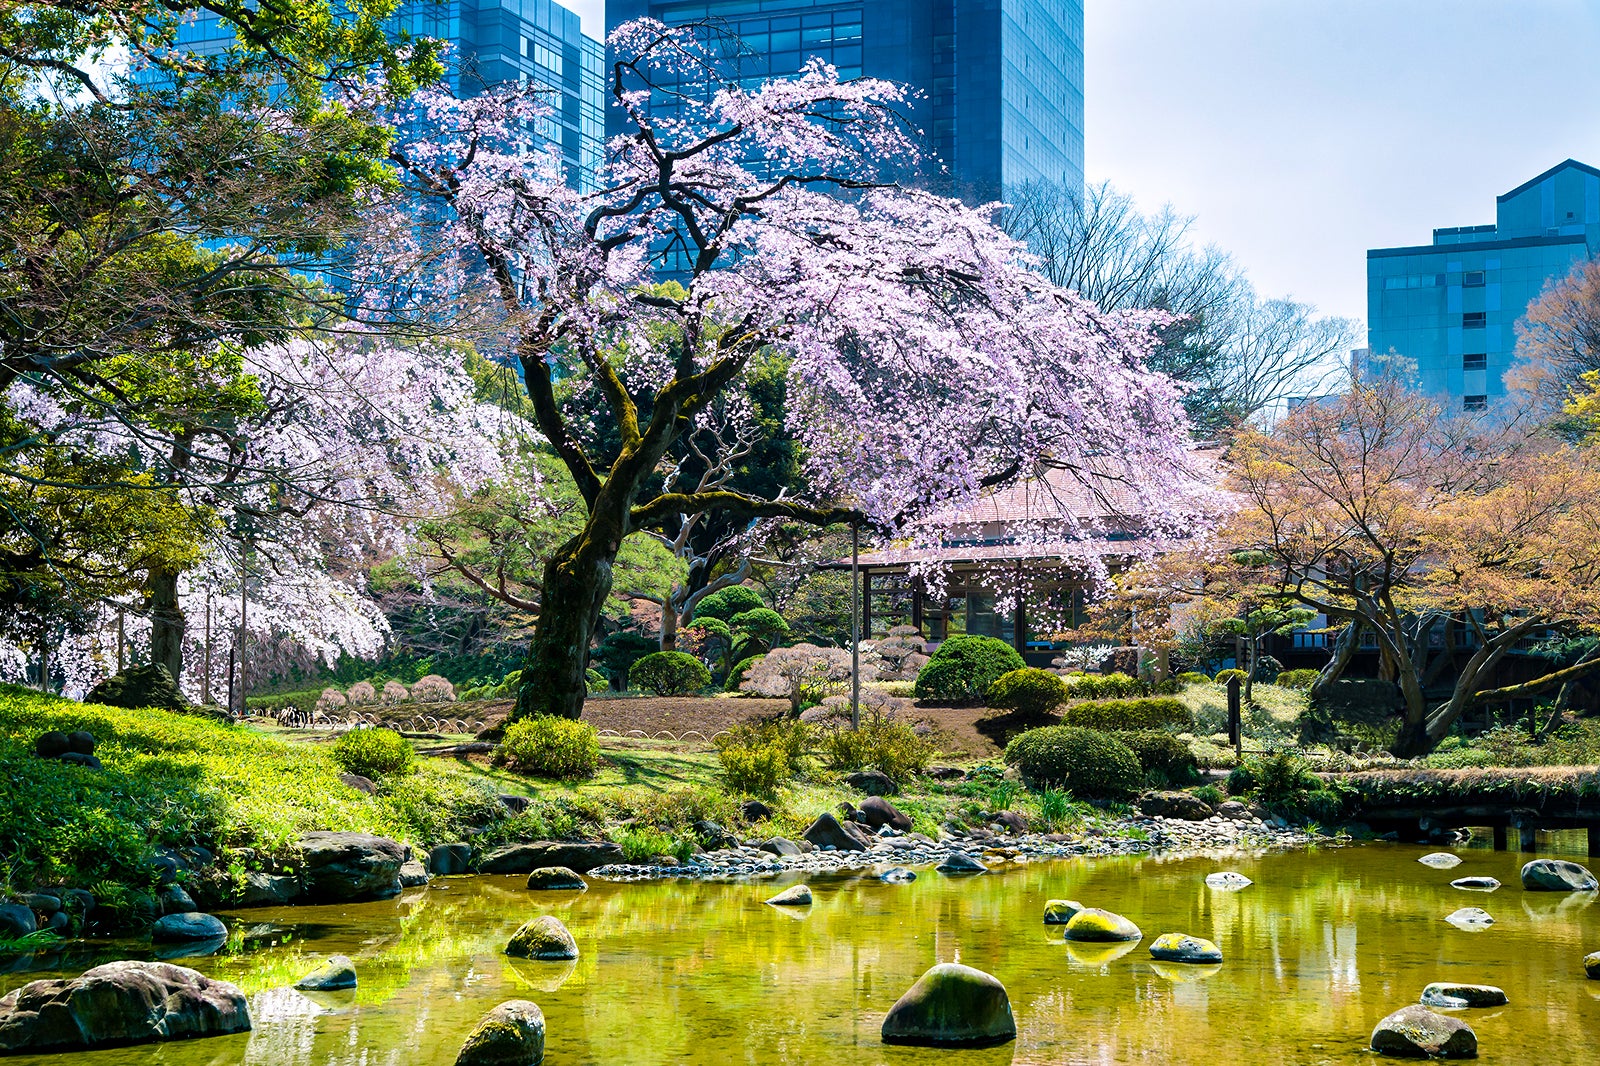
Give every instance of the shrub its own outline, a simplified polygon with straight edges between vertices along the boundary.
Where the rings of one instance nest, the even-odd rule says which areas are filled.
[[[650,827],[632,827],[617,835],[616,841],[621,848],[624,859],[629,862],[637,863],[646,861],[660,855],[674,855],[680,862],[687,859],[694,851],[694,843],[686,838],[675,838],[657,829]]]
[[[735,615],[766,606],[755,590],[742,585],[735,585],[721,589],[702,598],[695,608],[693,619],[698,620],[707,617],[729,622]]]
[[[631,670],[638,660],[660,650],[658,642],[631,631],[619,631],[604,638],[596,648],[590,659],[610,680],[615,691],[624,691],[631,687]]]
[[[351,685],[347,692],[347,697],[350,704],[357,705],[363,705],[376,703],[378,698],[376,689],[370,682],[360,681]]]
[[[761,655],[754,655],[739,661],[730,672],[724,687],[726,691],[733,692],[739,691],[750,670],[765,656]]]
[[[1337,822],[1343,817],[1344,809],[1343,799],[1338,793],[1325,789],[1317,789],[1302,795],[1297,812],[1309,820],[1324,825]]]
[[[1244,762],[1237,765],[1231,769],[1226,780],[1226,788],[1229,795],[1233,797],[1246,797],[1256,786],[1256,776],[1251,762]]]
[[[761,696],[789,698],[791,714],[797,716],[804,707],[819,702],[851,679],[851,655],[846,650],[803,643],[789,647],[776,649],[763,656],[747,673],[741,689]],[[863,663],[862,680],[871,680],[871,665]]]
[[[422,677],[412,685],[410,694],[413,700],[420,703],[429,703],[452,702],[457,699],[453,683],[438,674],[430,674]]]
[[[990,686],[1004,674],[1024,668],[1026,664],[1018,652],[1007,643],[993,638],[978,636],[962,636],[945,640],[918,674],[914,691],[917,698],[957,704],[970,704],[980,701]]]
[[[594,694],[609,691],[609,682],[605,675],[595,668],[588,668],[585,673],[586,685],[588,694]]]
[[[1025,667],[1002,675],[991,684],[986,693],[986,704],[993,708],[1008,709],[1025,716],[1040,716],[1053,710],[1066,701],[1067,686],[1060,676],[1049,671],[1031,667]]]
[[[342,734],[333,745],[332,754],[334,759],[346,772],[374,779],[398,775],[410,770],[414,760],[414,749],[398,732],[385,728],[360,728]]]
[[[1217,684],[1225,686],[1230,679],[1237,677],[1242,684],[1249,677],[1245,670],[1234,668],[1230,668],[1218,672],[1215,676],[1214,680]]]
[[[1073,726],[1050,726],[1021,733],[1006,746],[1004,757],[1006,762],[1017,767],[1028,780],[1038,785],[1053,784],[1064,787],[1076,797],[1099,799],[1121,799],[1131,795],[1141,786],[1142,772],[1136,756],[1126,745],[1110,734]]]
[[[1064,724],[1109,731],[1133,731],[1174,727],[1187,730],[1193,726],[1193,715],[1187,706],[1178,698],[1165,696],[1122,700],[1108,700],[1071,704],[1061,713]]]
[[[406,686],[398,681],[392,679],[385,681],[381,694],[381,702],[385,705],[395,705],[406,702],[410,695]]]
[[[348,700],[344,693],[333,687],[327,687],[320,694],[315,704],[315,710],[330,714],[346,707]]]
[[[705,689],[710,683],[709,671],[703,663],[687,653],[675,651],[659,651],[640,658],[629,671],[630,683],[661,697],[689,695]]]
[[[1201,672],[1191,671],[1186,671],[1177,675],[1176,680],[1182,684],[1191,684],[1210,683],[1213,678]]]
[[[1070,698],[1091,700],[1114,699],[1149,696],[1149,686],[1140,679],[1127,674],[1114,672],[1101,675],[1089,674],[1077,675],[1069,681]]]
[[[820,746],[824,760],[830,768],[843,771],[876,768],[900,784],[926,767],[933,753],[933,745],[918,735],[910,725],[874,716],[871,720],[863,721],[859,730],[839,729],[824,734]]]
[[[1147,774],[1159,774],[1166,784],[1177,785],[1187,784],[1198,776],[1198,762],[1188,743],[1171,733],[1158,730],[1144,730],[1129,732],[1119,732],[1114,735],[1131,749]]]
[[[1271,755],[1254,760],[1248,765],[1255,782],[1251,792],[1256,801],[1271,809],[1287,814],[1297,813],[1301,810],[1306,793],[1324,789],[1323,781],[1310,771],[1308,762],[1288,751],[1280,751]]]
[[[1195,796],[1214,808],[1220,805],[1224,800],[1223,793],[1215,785],[1207,784],[1193,790]]]
[[[551,716],[538,716],[515,720],[506,729],[494,757],[496,763],[507,764],[519,772],[559,779],[579,779],[592,776],[598,770],[600,759],[598,735],[594,727],[584,722]]]
[[[1312,669],[1284,670],[1277,675],[1275,683],[1282,687],[1300,690],[1309,689],[1320,674],[1320,670]]]
[[[1256,682],[1266,683],[1277,677],[1284,669],[1282,662],[1269,654],[1258,659],[1254,669],[1254,678]]]
[[[733,792],[767,796],[774,795],[778,787],[793,777],[789,762],[781,748],[775,745],[762,745],[724,744],[719,747],[719,757],[726,785]]]

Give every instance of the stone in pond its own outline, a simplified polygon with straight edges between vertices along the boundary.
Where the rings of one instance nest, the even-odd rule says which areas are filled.
[[[1477,1040],[1471,1028],[1458,1019],[1438,1014],[1418,1004],[1403,1008],[1384,1018],[1373,1030],[1370,1040],[1372,1050],[1385,1054],[1409,1057],[1470,1058],[1477,1055]]]
[[[226,937],[227,929],[223,922],[212,915],[195,912],[167,914],[155,922],[151,929],[152,940],[159,943],[208,940],[219,937]]]
[[[304,835],[298,842],[300,873],[305,895],[313,902],[341,902],[391,898],[402,891],[398,873],[401,866],[410,856],[406,846],[390,838],[358,832],[313,831]]]
[[[908,883],[914,881],[917,875],[914,871],[901,867],[894,867],[878,875],[880,880],[887,883]]]
[[[987,872],[988,868],[984,863],[960,851],[950,851],[945,859],[936,866],[937,871],[948,874],[975,874]]]
[[[0,904],[0,936],[9,939],[19,939],[37,932],[37,922],[35,914],[29,907],[14,903]]]
[[[577,873],[566,867],[554,866],[538,868],[528,874],[526,887],[533,890],[564,890],[587,891],[587,884]]]
[[[1508,1004],[1508,997],[1502,989],[1494,986],[1445,982],[1435,982],[1425,986],[1420,1001],[1424,1006],[1454,1008],[1466,1007],[1479,1008],[1502,1006]]]
[[[1493,891],[1502,885],[1496,878],[1488,876],[1471,876],[1457,879],[1451,882],[1451,886],[1460,889],[1478,891]]]
[[[1065,926],[1065,939],[1083,942],[1109,942],[1136,941],[1142,938],[1142,932],[1135,924],[1126,918],[1113,912],[1097,908],[1084,908],[1073,915]]]
[[[1016,1039],[1016,1027],[1006,990],[999,980],[987,973],[961,964],[943,963],[930,968],[893,1006],[883,1022],[881,1035],[884,1044],[954,1047],[977,1047],[997,1045]]]
[[[1480,908],[1461,908],[1448,915],[1445,920],[1456,927],[1466,929],[1481,929],[1493,924],[1496,920],[1485,911]]]
[[[207,977],[194,970],[162,962],[119,961],[96,967],[73,979],[35,980],[0,999],[0,1053],[59,1051],[212,1036],[248,1031],[251,1026],[245,995],[234,985]]]
[[[321,967],[309,974],[294,985],[296,989],[304,991],[333,991],[353,988],[357,986],[357,975],[352,962],[347,956],[337,955],[328,959]]]
[[[1219,948],[1212,942],[1206,939],[1178,933],[1168,933],[1160,936],[1148,948],[1153,959],[1168,962],[1204,964],[1222,963],[1223,959]]]
[[[540,1008],[529,1000],[512,1000],[500,1004],[486,1014],[464,1043],[456,1060],[456,1066],[538,1066],[544,1057],[545,1022]]]
[[[1593,874],[1582,865],[1568,861],[1553,859],[1536,859],[1523,866],[1520,874],[1523,887],[1531,891],[1560,891],[1565,892],[1593,890],[1600,886]]]
[[[544,915],[521,926],[513,935],[505,950],[505,954],[515,957],[548,960],[574,959],[578,957],[578,948],[569,930],[554,916]]]
[[[1254,883],[1251,879],[1239,873],[1231,871],[1226,871],[1206,875],[1205,882],[1207,886],[1213,889],[1238,890],[1249,886]]]
[[[1584,957],[1584,964],[1586,976],[1590,979],[1595,980],[1600,980],[1600,952],[1594,952]]]
[[[1450,853],[1438,852],[1426,855],[1416,860],[1422,864],[1437,869],[1449,869],[1459,865],[1462,861],[1459,856]]]
[[[436,875],[456,875],[468,873],[470,869],[471,857],[471,845],[464,843],[437,844],[430,851],[428,857],[428,865],[430,873]]]
[[[808,885],[798,884],[790,887],[765,901],[768,905],[779,906],[810,906],[813,902],[812,893]]]
[[[831,847],[838,851],[865,851],[870,846],[863,832],[860,836],[853,828],[845,828],[831,812],[824,812],[804,831],[803,838],[820,850]]]
[[[1082,904],[1074,900],[1051,899],[1047,901],[1044,911],[1044,925],[1066,925],[1075,914],[1084,909]]]

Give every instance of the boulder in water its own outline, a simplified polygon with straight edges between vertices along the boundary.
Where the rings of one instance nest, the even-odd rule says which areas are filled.
[[[555,916],[545,915],[523,925],[514,933],[505,950],[505,954],[515,957],[546,960],[574,959],[578,957],[578,949],[575,940],[569,930]]]
[[[180,912],[166,915],[155,922],[151,929],[152,940],[159,943],[166,943],[207,940],[227,936],[227,928],[222,921],[212,915],[195,912]]]
[[[964,965],[948,963],[933,966],[893,1005],[883,1023],[881,1033],[884,1044],[948,1047],[983,1047],[1007,1042],[1016,1038],[1016,1026],[1004,985],[992,975]]]
[[[803,838],[819,849],[823,849],[831,846],[837,851],[868,851],[869,844],[864,832],[854,830],[842,825],[832,813],[824,812],[803,832]]]
[[[1502,885],[1496,878],[1488,876],[1470,876],[1457,879],[1451,882],[1451,886],[1461,890],[1484,891],[1494,891]]]
[[[357,975],[352,962],[347,956],[337,955],[331,957],[319,968],[306,976],[294,985],[296,989],[304,991],[333,991],[353,988],[357,986]]]
[[[778,857],[790,857],[797,856],[803,853],[799,845],[785,838],[777,837],[772,837],[758,845],[759,850]]]
[[[1084,909],[1082,904],[1074,900],[1051,899],[1046,902],[1043,920],[1045,925],[1066,925],[1075,914]]]
[[[1475,930],[1484,928],[1495,923],[1494,918],[1481,908],[1461,908],[1448,915],[1445,920],[1458,928]]]
[[[1168,933],[1160,936],[1148,948],[1153,959],[1168,962],[1202,964],[1214,964],[1223,962],[1222,952],[1214,943],[1206,939],[1178,933]]]
[[[1584,957],[1584,964],[1586,975],[1589,979],[1596,980],[1600,980],[1600,952],[1594,952]]]
[[[939,872],[950,874],[973,874],[986,873],[989,869],[984,863],[960,851],[952,851],[935,867]]]
[[[1600,886],[1593,874],[1584,866],[1570,861],[1554,859],[1536,859],[1522,866],[1520,877],[1524,888],[1530,891],[1551,891],[1568,892],[1593,890]]]
[[[768,905],[779,906],[809,906],[814,902],[812,892],[807,884],[796,884],[782,891],[765,901]]]
[[[1214,889],[1229,890],[1238,890],[1249,886],[1254,883],[1251,879],[1239,873],[1231,871],[1225,871],[1206,875],[1205,882],[1207,886]]]
[[[909,883],[915,880],[917,876],[915,872],[903,867],[894,867],[878,875],[879,880],[888,883]]]
[[[470,843],[449,843],[434,846],[430,851],[428,857],[429,872],[434,875],[456,875],[469,873],[472,851]]]
[[[1506,1005],[1509,999],[1503,990],[1495,986],[1446,982],[1434,982],[1426,986],[1421,997],[1421,1004],[1428,1006],[1486,1008]]]
[[[456,1060],[456,1066],[537,1066],[544,1059],[545,1021],[539,1006],[528,1000],[511,1000],[500,1004],[487,1013],[465,1041]]]
[[[34,981],[0,999],[0,1053],[49,1052],[221,1035],[248,1031],[251,1027],[246,997],[235,985],[210,978],[194,970],[162,962],[119,961],[96,967],[71,980],[53,979]]]
[[[1438,1014],[1420,1005],[1412,1005],[1395,1012],[1381,1020],[1372,1032],[1370,1043],[1372,1050],[1380,1053],[1408,1057],[1471,1058],[1477,1055],[1477,1039],[1471,1028],[1459,1019]]]
[[[389,838],[366,833],[316,831],[304,835],[298,842],[300,872],[305,895],[314,902],[340,902],[391,898],[402,890],[398,871],[410,856],[407,846]]]
[[[1437,869],[1449,869],[1459,865],[1462,861],[1460,857],[1451,853],[1437,852],[1423,856],[1416,861],[1422,864]]]
[[[558,866],[537,868],[528,874],[526,887],[533,890],[550,890],[587,891],[588,885],[580,876],[569,868]]]
[[[1065,937],[1069,940],[1083,942],[1112,942],[1137,941],[1142,938],[1142,931],[1132,922],[1119,914],[1098,908],[1084,908],[1073,915],[1065,926]]]

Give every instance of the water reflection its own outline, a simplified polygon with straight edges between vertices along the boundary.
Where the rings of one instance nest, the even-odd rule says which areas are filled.
[[[1516,887],[1521,856],[1465,848],[1463,866],[1442,872],[1415,863],[1425,848],[1369,845],[1296,854],[1081,860],[1031,864],[969,879],[927,875],[910,884],[886,884],[868,875],[813,879],[814,906],[787,910],[762,903],[794,877],[747,883],[608,885],[566,899],[526,891],[518,878],[463,878],[386,903],[224,914],[236,935],[218,954],[184,963],[240,984],[249,994],[257,1029],[247,1036],[71,1056],[71,1066],[258,1064],[262,1066],[447,1066],[480,1015],[505,998],[533,998],[547,1015],[551,1064],[910,1063],[928,1061],[928,1051],[882,1046],[877,1031],[889,1006],[930,964],[957,960],[995,973],[1010,991],[1020,1039],[1009,1047],[939,1054],[951,1066],[1021,1063],[1371,1063],[1364,1044],[1374,1022],[1440,980],[1500,985],[1510,994],[1510,1007],[1467,1013],[1488,1062],[1592,1063],[1589,1043],[1571,1038],[1600,1024],[1600,983],[1583,979],[1581,958],[1600,946],[1595,895],[1530,894]],[[1125,914],[1146,930],[1188,932],[1217,942],[1226,961],[1210,968],[1153,962],[1147,944],[1071,945],[1042,923],[1044,902],[1068,897]],[[507,959],[500,950],[517,925],[542,913],[557,913],[577,937],[581,957],[561,964]],[[1469,935],[1440,920],[1463,902],[1449,875],[1493,875],[1505,882],[1492,930]],[[306,994],[288,987],[334,952],[354,959],[361,985],[348,993]],[[35,966],[72,975],[109,957],[148,957],[149,945],[119,944],[37,957]],[[1237,869],[1256,883],[1239,893],[1208,890],[1203,877],[1221,868]],[[1,991],[44,973],[0,975]]]

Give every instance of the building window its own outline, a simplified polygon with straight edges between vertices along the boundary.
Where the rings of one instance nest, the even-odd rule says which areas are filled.
[[[1467,312],[1463,314],[1462,325],[1465,329],[1485,328],[1486,324],[1486,312]]]
[[[1470,271],[1464,273],[1462,282],[1463,288],[1468,288],[1483,287],[1486,282],[1484,271]]]
[[[1486,370],[1486,353],[1469,353],[1463,355],[1463,370],[1467,371],[1482,370]]]
[[[1487,409],[1488,403],[1488,399],[1486,395],[1482,394],[1468,395],[1463,397],[1463,408],[1468,411],[1483,411]]]

